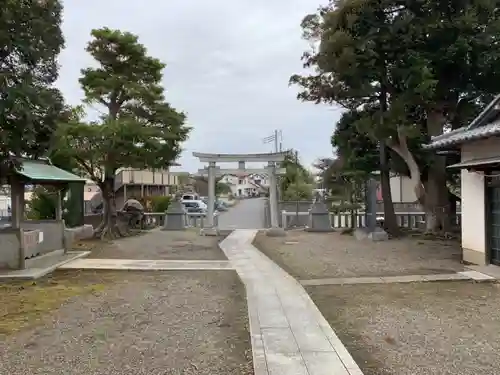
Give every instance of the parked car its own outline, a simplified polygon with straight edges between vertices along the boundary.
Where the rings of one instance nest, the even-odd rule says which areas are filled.
[[[214,210],[217,211],[223,212],[228,210],[228,208],[224,201],[219,200],[216,200],[214,204]],[[208,198],[201,199],[207,206],[208,208]]]
[[[200,200],[200,198],[197,194],[193,193],[187,193],[181,196],[181,202],[184,201],[189,201]]]
[[[188,213],[206,213],[207,209],[207,206],[201,201],[193,200],[189,200],[191,201],[183,201],[181,202]]]
[[[221,212],[229,210],[228,209],[228,208],[224,201],[217,201],[215,204],[215,206],[216,210]]]

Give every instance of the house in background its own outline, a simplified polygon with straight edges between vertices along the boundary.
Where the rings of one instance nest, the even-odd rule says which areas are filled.
[[[254,181],[255,175],[249,175],[245,174],[235,175],[228,174],[221,177],[220,182],[227,184],[231,190],[231,194],[235,197],[245,198],[258,196],[263,193],[264,193],[265,188],[259,183],[263,181],[263,179],[260,175],[256,177],[259,184]]]
[[[253,174],[249,175],[249,177],[253,182],[255,184],[259,186],[259,193],[265,193],[269,192],[270,182],[269,177],[265,174]]]
[[[151,170],[147,169],[143,170],[128,168],[122,168],[117,171],[115,179],[115,188],[116,202],[118,209],[122,208],[126,200],[131,198],[140,199],[145,197],[158,196],[167,196],[176,192],[185,178],[189,174],[181,172],[172,172],[168,169],[156,170]],[[90,207],[92,211],[98,210],[102,205],[102,196],[100,192],[98,194],[94,194],[90,201]]]
[[[191,192],[195,192],[200,196],[208,196],[208,183],[206,178],[199,176],[193,176],[189,178],[189,183],[185,185],[185,190]]]
[[[447,168],[461,169],[461,182],[462,248],[464,261],[480,265],[491,264],[500,265],[500,94],[488,105],[482,113],[467,126],[432,138],[430,144],[425,148],[439,152],[458,153],[461,161]]]
[[[394,175],[390,177],[391,194],[392,200],[396,212],[418,212],[422,211],[422,207],[418,202],[413,185],[410,178],[406,176]],[[378,205],[377,211],[382,212],[383,210],[383,203],[381,186],[379,182],[377,189],[377,195]]]
[[[84,187],[84,212],[87,213],[91,213],[92,211],[92,204],[91,206],[92,199],[96,194],[100,193],[100,189],[95,182],[91,180],[87,180]]]

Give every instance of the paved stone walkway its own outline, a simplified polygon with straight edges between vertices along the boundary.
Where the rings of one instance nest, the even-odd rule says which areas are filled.
[[[402,283],[421,282],[442,281],[463,280],[486,281],[495,281],[497,278],[475,271],[465,271],[457,273],[443,274],[419,275],[388,276],[386,277],[362,277],[340,278],[310,279],[312,280],[300,280],[300,283],[304,286],[337,285],[348,284],[369,284],[392,283]]]
[[[257,230],[236,230],[223,241],[220,246],[246,285],[255,375],[363,375],[360,369],[303,288],[297,281],[254,247],[252,241],[256,234]]]
[[[467,266],[467,268],[495,278],[495,279],[500,280],[500,267],[495,265],[488,265],[478,266],[470,265],[472,266]]]
[[[39,257],[33,262],[29,268],[18,270],[0,270],[0,280],[35,280],[44,276],[52,272],[63,265],[81,258],[88,256],[91,253],[87,251],[69,251],[66,253],[60,252],[53,252],[56,254],[48,254]]]
[[[229,261],[190,260],[144,260],[122,259],[94,259],[89,258],[85,259],[79,259],[63,265],[58,268],[61,269],[95,269],[118,270],[231,270],[233,268]]]
[[[251,198],[249,199],[243,199],[236,204],[236,205],[225,212],[221,212],[219,218],[219,229],[223,230],[246,229],[262,229],[265,227],[264,218],[264,208],[265,198]]]

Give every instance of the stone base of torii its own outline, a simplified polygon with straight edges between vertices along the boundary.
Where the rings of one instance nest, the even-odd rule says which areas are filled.
[[[267,231],[268,236],[285,236],[286,234],[283,228],[279,228],[278,213],[278,185],[277,176],[285,173],[285,169],[277,167],[277,163],[284,161],[287,152],[255,154],[222,154],[200,153],[194,152],[193,156],[199,159],[200,162],[208,163],[208,167],[199,170],[198,175],[204,176],[208,177],[208,208],[206,226],[201,233],[206,235],[215,234],[219,231],[214,225],[213,214],[214,214],[216,194],[215,193],[216,177],[231,174],[237,175],[242,173],[249,174],[265,174],[269,176],[270,184],[270,192],[269,196],[270,202],[270,214],[271,227]],[[228,163],[233,162],[238,163],[238,168],[234,169],[222,169],[215,164],[220,163]],[[263,168],[246,168],[245,163],[267,163],[267,166]]]

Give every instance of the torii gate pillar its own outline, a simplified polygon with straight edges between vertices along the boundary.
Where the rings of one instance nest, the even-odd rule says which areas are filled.
[[[268,162],[266,169],[270,179],[270,200],[271,228],[267,231],[267,235],[272,236],[285,236],[285,231],[279,227],[278,214],[277,194],[278,190],[277,185],[277,172],[281,172],[276,170],[276,163],[281,162],[285,159],[287,152],[259,154],[212,154],[198,153],[194,152],[193,156],[198,158],[202,162],[209,162],[208,168],[199,172],[203,174],[207,171],[208,177],[208,209],[206,222],[208,227],[204,232],[205,234],[218,233],[217,228],[214,228],[213,216],[215,203],[215,181],[216,175],[219,175],[223,172],[216,165],[217,162],[225,163],[230,162],[238,162],[238,171],[250,171],[245,168],[245,162]]]

